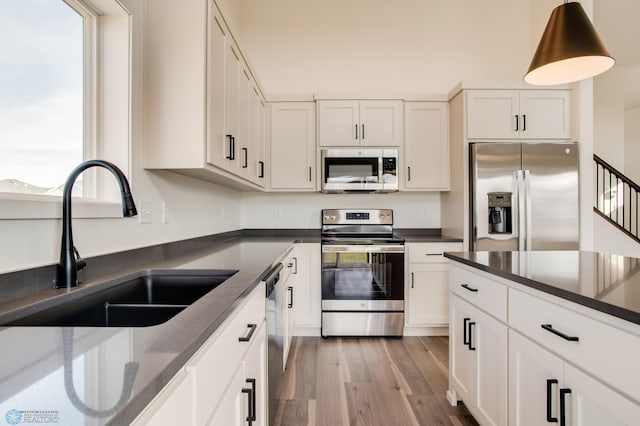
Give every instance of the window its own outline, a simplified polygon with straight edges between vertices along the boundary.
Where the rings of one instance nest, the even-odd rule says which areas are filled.
[[[59,217],[58,208],[46,207],[38,212],[38,203],[58,203],[64,182],[70,171],[84,159],[100,158],[112,161],[127,173],[129,166],[130,81],[131,31],[130,15],[118,0],[1,0],[0,5],[0,24],[4,30],[0,42],[0,162],[0,218]],[[119,190],[106,171],[93,168],[80,176],[73,191],[73,195],[102,202],[119,201]]]

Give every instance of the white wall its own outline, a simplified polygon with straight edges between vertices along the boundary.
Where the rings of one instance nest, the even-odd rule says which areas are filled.
[[[310,193],[281,193],[277,194],[269,193],[242,193],[242,228],[320,228],[321,222],[321,208],[392,208],[394,212],[394,228],[440,228],[440,196],[439,192],[427,193],[397,193],[386,194],[332,194]],[[277,218],[276,209],[280,209],[282,215]]]
[[[625,174],[635,182],[640,184],[640,106],[624,112],[624,121],[625,153],[624,151],[625,161]]]
[[[625,96],[624,87],[624,73],[623,69],[615,67],[605,73],[594,78],[594,152],[610,164],[622,172],[625,172],[625,123],[624,100]]]
[[[632,239],[621,232],[616,228],[597,214],[593,213],[594,219],[594,232],[598,237],[595,242],[594,250],[601,252],[640,258],[640,245]]]
[[[242,24],[241,44],[251,60],[267,94],[306,94],[322,92],[369,91],[378,92],[447,93],[462,79],[522,79],[530,59],[530,19],[529,0],[502,0],[480,1],[454,0],[447,1],[433,0],[334,0],[312,1],[288,0],[241,0]]]
[[[134,32],[132,122],[131,170],[129,174],[133,194],[137,203],[141,199],[150,200],[152,209],[152,224],[139,225],[137,218],[87,219],[73,219],[74,241],[81,254],[86,257],[141,247],[163,242],[186,239],[240,228],[240,194],[235,191],[167,172],[151,173],[142,168],[142,153],[144,132],[143,123],[143,88],[141,54],[141,34],[142,0],[120,0],[134,15]],[[56,263],[59,257],[61,228],[60,220],[0,220],[0,233],[2,240],[0,247],[0,273]],[[163,200],[170,210],[170,224],[161,224],[161,206]],[[116,186],[115,180],[109,175],[104,180]],[[220,216],[222,204],[224,208],[224,220]]]

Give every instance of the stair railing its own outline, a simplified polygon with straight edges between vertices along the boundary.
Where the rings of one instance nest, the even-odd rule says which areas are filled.
[[[640,186],[628,178],[622,173],[596,155],[594,153],[595,181],[595,190],[594,211],[611,223],[624,233],[638,242],[640,242],[640,235],[638,227],[639,223],[639,211],[638,211],[640,196]]]

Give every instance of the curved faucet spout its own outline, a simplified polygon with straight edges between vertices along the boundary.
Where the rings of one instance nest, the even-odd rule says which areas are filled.
[[[57,267],[57,271],[56,288],[69,288],[77,286],[77,272],[79,263],[75,260],[77,251],[74,246],[73,241],[71,221],[72,217],[71,208],[71,195],[74,183],[78,176],[85,170],[91,167],[102,167],[113,173],[117,180],[121,190],[123,213],[123,217],[129,217],[137,215],[137,211],[134,203],[129,184],[125,175],[118,167],[108,161],[100,160],[88,160],[77,166],[70,174],[64,186],[62,204],[63,215],[62,219],[63,223],[60,261]]]

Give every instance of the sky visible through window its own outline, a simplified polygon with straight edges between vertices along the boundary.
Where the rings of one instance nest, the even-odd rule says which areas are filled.
[[[60,193],[58,186],[62,185],[71,170],[83,160],[83,17],[61,0],[0,0],[0,25],[2,36],[0,40],[0,192],[48,193]]]

